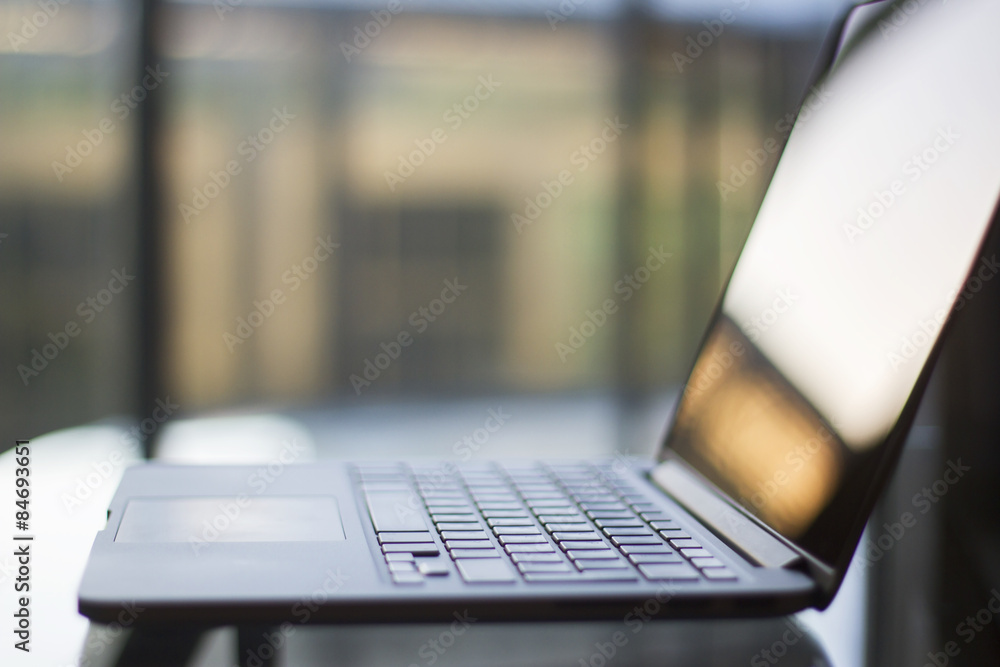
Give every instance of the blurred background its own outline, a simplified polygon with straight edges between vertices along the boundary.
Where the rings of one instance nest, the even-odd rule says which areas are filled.
[[[680,383],[754,216],[826,38],[848,0],[552,0],[538,1],[373,0],[130,2],[120,0],[1,0],[0,19],[0,452],[19,439],[115,416],[198,415],[259,409],[325,410],[478,397],[612,396],[623,402],[672,393]],[[996,456],[999,292],[994,283],[963,315],[879,519],[894,520],[924,483],[937,479],[946,458],[962,455],[975,462],[974,479],[949,496],[906,550],[895,550],[872,569],[871,665],[917,664],[954,633],[954,624],[985,602],[998,575]],[[991,631],[961,656],[972,664],[993,664],[1000,642]]]
[[[466,3],[424,0],[273,3],[230,0],[158,3],[154,77],[139,68],[140,2],[41,0],[0,4],[0,194],[2,297],[0,304],[0,410],[5,442],[117,413],[142,412],[136,390],[143,347],[137,342],[140,291],[133,280],[120,294],[101,294],[117,272],[139,273],[141,226],[157,215],[162,229],[156,249],[162,263],[162,391],[186,413],[238,405],[368,401],[403,395],[614,390],[643,392],[681,382],[719,291],[749,228],[776,156],[761,150],[767,138],[782,143],[820,48],[839,2],[636,2],[601,0]],[[159,179],[160,205],[152,212],[136,193],[142,175],[139,118],[154,95],[161,110],[150,146]],[[369,387],[351,383],[403,331],[415,340]],[[556,350],[609,297],[622,307],[578,349]],[[660,247],[672,256],[625,302],[621,281]],[[455,278],[468,289],[432,321],[417,314]],[[719,189],[751,154],[764,153],[731,192]],[[328,261],[316,260],[317,238],[340,244]],[[265,302],[277,288],[286,298],[269,317]],[[61,347],[61,332],[75,321],[81,330]],[[573,179],[552,199],[545,190],[555,191],[561,171]]]

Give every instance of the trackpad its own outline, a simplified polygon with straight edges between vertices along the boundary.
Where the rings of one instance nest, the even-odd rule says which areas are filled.
[[[204,542],[269,542],[338,541],[346,539],[336,498],[326,496],[264,497],[221,497],[132,499],[128,503],[115,537],[115,542],[149,543]]]

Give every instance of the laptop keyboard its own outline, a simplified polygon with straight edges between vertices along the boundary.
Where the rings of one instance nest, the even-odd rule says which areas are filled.
[[[667,581],[684,582],[736,580],[736,574],[630,482],[615,473],[611,465],[576,463],[513,467],[497,465],[363,465],[353,469],[393,581],[402,585],[422,584],[429,578],[450,577],[454,571],[468,584],[513,582],[519,579],[529,583]]]

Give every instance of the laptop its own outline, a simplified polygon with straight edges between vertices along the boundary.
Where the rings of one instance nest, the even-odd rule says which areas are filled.
[[[96,537],[79,591],[79,611],[97,622],[113,622],[126,609],[142,608],[136,622],[262,623],[455,621],[457,613],[483,620],[552,620],[774,615],[828,605],[838,591],[873,506],[890,477],[954,312],[974,298],[978,283],[997,272],[996,258],[981,255],[1000,195],[1000,40],[1000,4],[989,0],[890,6],[849,35],[844,33],[796,119],[744,248],[712,318],[655,460],[328,462],[282,466],[280,473],[262,475],[256,467],[143,464],[127,469],[110,505],[106,527]]]

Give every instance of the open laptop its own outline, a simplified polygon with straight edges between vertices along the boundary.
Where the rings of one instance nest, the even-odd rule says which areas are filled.
[[[459,611],[481,620],[564,620],[650,616],[779,614],[829,604],[843,578],[871,510],[894,467],[952,314],[998,269],[995,257],[980,257],[1000,193],[1000,40],[1000,5],[993,0],[964,0],[947,3],[906,3],[871,20],[843,46],[803,106],[683,392],[656,461],[444,462],[319,463],[285,466],[280,475],[261,475],[256,467],[141,465],[127,470],[110,506],[107,527],[97,535],[79,592],[79,610],[96,621],[113,621],[127,604],[144,609],[137,621],[300,622],[451,621]]]

